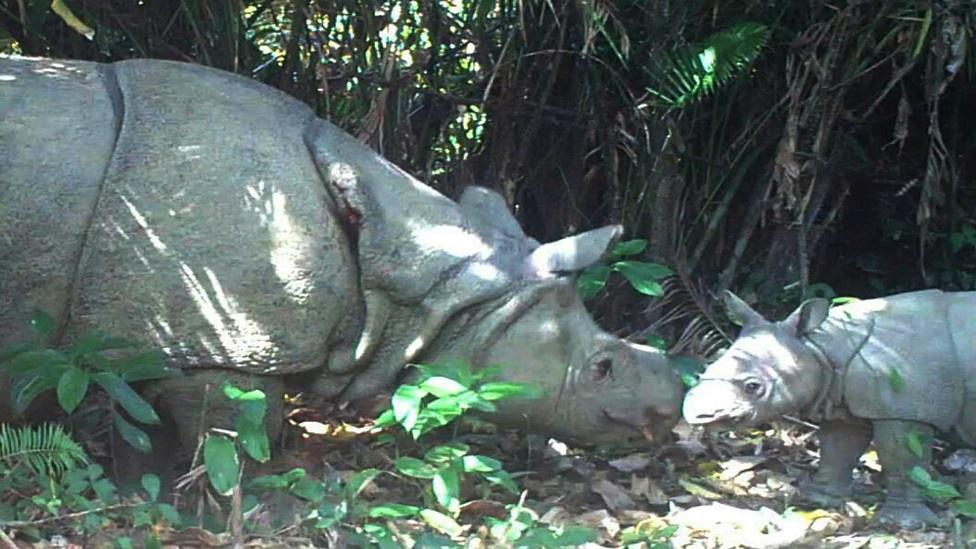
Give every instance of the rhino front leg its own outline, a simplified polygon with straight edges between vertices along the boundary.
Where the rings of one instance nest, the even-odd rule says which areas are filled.
[[[861,456],[867,448],[872,438],[872,429],[869,423],[861,421],[825,421],[817,432],[820,445],[820,461],[818,469],[811,481],[801,484],[801,490],[805,498],[819,505],[835,506],[843,504],[852,494],[852,473]]]
[[[264,425],[272,442],[280,433],[283,422],[283,403],[284,385],[283,378],[251,375],[239,372],[220,370],[186,371],[186,376],[162,380],[148,390],[164,423],[171,421],[174,425],[180,445],[177,459],[190,459],[202,434],[212,427],[233,430],[239,408],[224,395],[222,385],[226,381],[244,390],[261,389],[265,394],[267,406]]]
[[[908,476],[910,471],[917,466],[927,468],[931,461],[931,450],[929,444],[924,444],[923,456],[919,457],[909,449],[907,438],[911,432],[917,432],[922,440],[932,440],[934,428],[921,422],[894,420],[874,420],[873,424],[874,430],[874,439],[887,486],[886,500],[876,514],[876,519],[880,522],[906,528],[916,528],[938,522],[938,518],[925,503],[921,490]]]

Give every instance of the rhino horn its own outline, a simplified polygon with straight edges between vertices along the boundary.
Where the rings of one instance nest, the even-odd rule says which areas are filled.
[[[814,298],[804,302],[792,313],[783,322],[783,324],[790,327],[796,335],[802,335],[811,331],[820,325],[827,317],[829,312],[830,304],[828,300],[821,298]]]
[[[611,225],[602,228],[589,231],[553,242],[541,245],[532,252],[527,259],[529,272],[540,278],[547,278],[558,274],[578,272],[598,261],[622,233],[622,227],[618,225]]]
[[[733,322],[742,326],[758,325],[769,322],[752,308],[743,300],[727,289],[723,295],[723,300],[727,313]]]

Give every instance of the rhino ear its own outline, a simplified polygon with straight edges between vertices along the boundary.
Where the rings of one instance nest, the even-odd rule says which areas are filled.
[[[796,335],[803,335],[817,328],[827,317],[829,313],[830,304],[828,300],[821,298],[814,298],[804,302],[792,313],[785,319],[784,324],[791,327],[795,330]]]
[[[527,259],[529,272],[536,276],[546,277],[561,273],[571,273],[580,271],[598,261],[622,233],[622,227],[618,225],[613,225],[589,231],[553,242],[541,245],[532,252]]]
[[[495,227],[510,236],[524,239],[526,237],[521,227],[509,209],[508,205],[502,195],[485,187],[475,186],[469,186],[463,192],[458,202],[467,215],[478,218],[487,225]]]
[[[733,322],[741,326],[748,326],[767,322],[760,314],[753,309],[743,300],[727,289],[723,295],[723,301],[728,315]]]

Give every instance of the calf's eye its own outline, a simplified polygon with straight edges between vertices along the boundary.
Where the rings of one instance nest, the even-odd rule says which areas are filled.
[[[600,381],[610,376],[612,369],[612,361],[609,359],[602,359],[596,363],[593,372],[593,377],[594,381]]]
[[[760,394],[762,391],[763,387],[762,383],[756,380],[749,380],[744,383],[744,388],[747,393],[754,396]]]

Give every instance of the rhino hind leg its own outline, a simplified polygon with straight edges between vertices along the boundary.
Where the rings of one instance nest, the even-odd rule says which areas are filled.
[[[915,528],[939,523],[938,517],[925,503],[922,491],[909,477],[910,471],[917,466],[927,469],[931,461],[931,449],[929,444],[923,444],[923,456],[916,456],[905,442],[910,432],[916,432],[924,440],[931,440],[935,431],[931,425],[913,421],[893,420],[874,420],[873,424],[874,428],[874,438],[887,487],[887,495],[875,518],[881,523],[906,528]]]
[[[853,470],[872,439],[872,427],[868,422],[825,421],[817,432],[820,445],[820,464],[811,481],[801,484],[801,491],[803,498],[819,505],[830,506],[842,505],[852,494]]]

